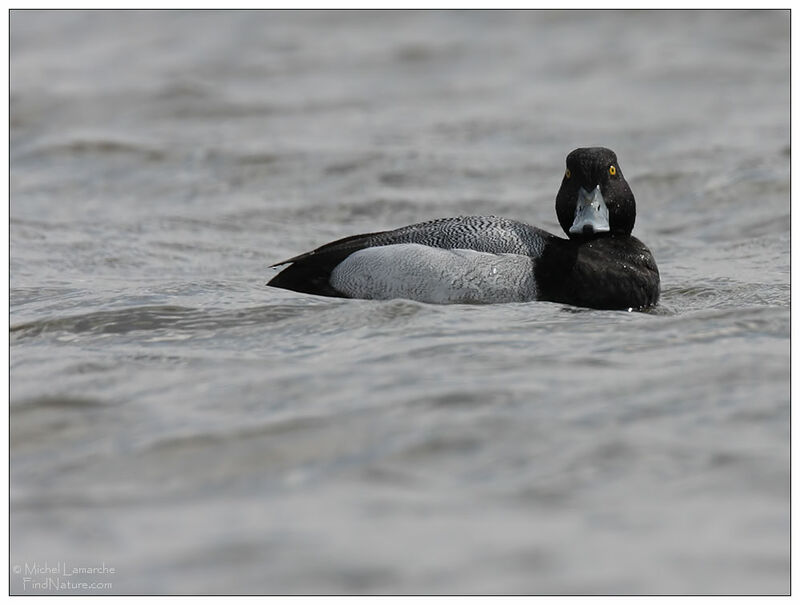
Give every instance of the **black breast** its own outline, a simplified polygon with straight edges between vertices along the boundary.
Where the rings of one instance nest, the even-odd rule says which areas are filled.
[[[535,274],[540,300],[545,300],[600,309],[641,309],[653,306],[659,301],[660,283],[658,270],[651,252],[635,237],[626,235],[596,238],[588,241],[552,239],[535,263]]]

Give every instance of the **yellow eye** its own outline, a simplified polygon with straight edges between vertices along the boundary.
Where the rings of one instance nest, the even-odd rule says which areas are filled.
[[[565,176],[567,179],[571,178],[571,171],[568,169],[566,169]]]
[[[609,173],[611,176],[615,176],[617,172],[616,167],[613,165],[612,164],[609,168]]]

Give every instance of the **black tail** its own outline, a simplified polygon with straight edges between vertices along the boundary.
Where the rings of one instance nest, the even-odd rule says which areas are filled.
[[[345,296],[333,288],[329,283],[330,275],[333,269],[345,256],[338,260],[333,259],[322,261],[314,256],[295,262],[284,269],[269,281],[267,285],[294,291],[325,296],[340,297]]]
[[[348,256],[352,253],[375,244],[378,239],[388,232],[377,232],[347,237],[324,245],[312,251],[304,253],[271,266],[290,264],[269,281],[267,285],[299,292],[335,297],[347,297],[330,285],[330,275],[334,268]]]

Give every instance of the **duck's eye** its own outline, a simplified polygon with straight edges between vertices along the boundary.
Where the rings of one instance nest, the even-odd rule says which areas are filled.
[[[616,167],[613,165],[612,164],[609,168],[609,173],[611,176],[615,176],[617,173]]]
[[[566,169],[565,176],[566,180],[567,179],[571,178],[571,171],[568,169]]]

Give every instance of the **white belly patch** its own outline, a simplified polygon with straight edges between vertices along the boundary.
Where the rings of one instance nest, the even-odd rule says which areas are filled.
[[[403,298],[430,303],[490,303],[515,302],[535,300],[537,294],[533,271],[534,261],[530,256],[514,254],[496,254],[464,249],[443,249],[410,243],[374,247],[360,250],[352,254],[333,269],[329,282],[335,289],[352,298],[383,299]]]

